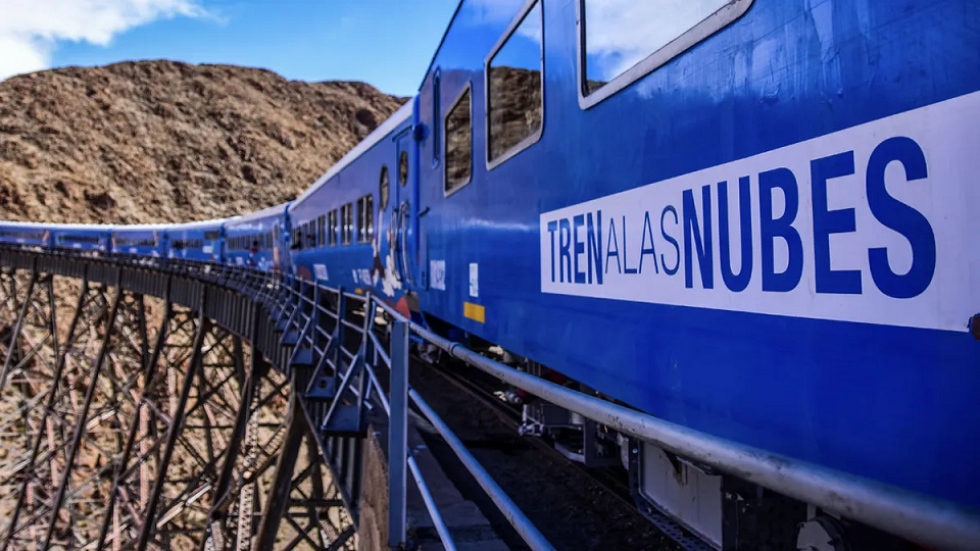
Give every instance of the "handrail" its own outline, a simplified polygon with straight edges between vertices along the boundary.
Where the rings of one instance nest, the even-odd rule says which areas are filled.
[[[662,447],[670,451],[808,503],[830,510],[917,542],[948,549],[973,550],[980,539],[980,513],[949,502],[914,493],[875,481],[786,457],[720,438],[569,389],[515,369],[469,350],[461,344],[442,337],[410,321],[388,305],[379,303],[388,314],[409,324],[412,331],[454,357],[529,393],[621,432]]]
[[[441,436],[503,514],[508,521],[532,550],[546,551],[555,549],[492,478],[467,449],[463,443],[415,390],[409,388],[409,395],[427,419]]]

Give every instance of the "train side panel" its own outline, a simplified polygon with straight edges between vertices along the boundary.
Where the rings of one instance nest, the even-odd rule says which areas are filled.
[[[152,259],[165,258],[169,249],[167,231],[169,226],[162,224],[158,225],[142,225],[114,226],[111,233],[112,253],[127,256],[140,256]]]
[[[224,220],[207,221],[174,225],[168,231],[170,239],[170,248],[168,252],[168,258],[173,258],[203,262],[222,263],[222,237]]]
[[[409,163],[409,152],[400,156],[399,137],[411,135],[411,104],[404,107],[374,132],[308,192],[303,194],[290,208],[290,218],[293,224],[291,255],[297,274],[302,277],[360,293],[370,290],[394,304],[403,297],[404,273],[396,259],[400,255],[399,222],[403,230],[409,222],[407,214],[399,218],[399,208],[409,192],[406,169]]]
[[[287,257],[282,236],[286,223],[286,210],[287,204],[283,203],[260,211],[242,216],[229,221],[225,224],[224,259],[227,265],[251,267],[262,271],[273,272],[282,272]]]
[[[55,225],[51,227],[53,246],[58,249],[103,253],[107,252],[110,244],[111,227],[107,226],[87,225]]]
[[[849,3],[755,0],[747,11],[646,71],[621,66],[634,33],[591,37],[595,57],[579,33],[619,19],[595,2],[560,1],[525,5],[532,23],[488,16],[476,2],[464,1],[419,95],[421,122],[430,129],[421,146],[421,264],[429,271],[419,299],[429,315],[561,372],[599,391],[660,417],[721,437],[970,506],[980,506],[980,473],[947,465],[972,465],[980,455],[980,420],[974,409],[980,382],[980,345],[967,328],[980,307],[977,248],[967,239],[980,229],[973,213],[980,198],[969,167],[980,133],[980,37],[972,24],[980,19],[980,4],[965,0]],[[447,157],[446,143],[472,147],[468,158]],[[514,102],[537,95],[544,98],[538,108]],[[582,59],[592,66],[593,77],[582,83]],[[497,80],[483,70],[497,59]],[[543,70],[536,48],[544,36]],[[631,83],[612,78],[623,70]],[[509,25],[517,38],[503,40]],[[646,13],[652,25],[665,20]]]
[[[52,245],[51,233],[48,227],[44,225],[38,224],[15,222],[0,222],[0,243],[15,246],[30,246],[48,248]]]

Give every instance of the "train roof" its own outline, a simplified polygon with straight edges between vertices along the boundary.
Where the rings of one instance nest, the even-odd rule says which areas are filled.
[[[453,13],[453,14],[448,23],[444,28],[443,34],[432,56],[420,83],[418,89],[421,90],[425,83],[426,79],[433,68],[434,63],[440,52],[448,35],[460,12],[465,0],[459,0]]]
[[[44,226],[54,231],[106,231],[112,229],[114,226],[106,224],[47,224]]]
[[[112,227],[113,232],[128,232],[151,231],[163,231],[172,226],[172,224],[134,224],[132,225],[116,225]]]
[[[217,226],[220,226],[225,223],[241,217],[236,216],[235,217],[198,221],[173,224],[168,227],[172,230],[190,230],[202,228],[209,228]]]
[[[293,205],[297,205],[315,192],[334,176],[393,131],[400,124],[411,117],[414,98],[410,98],[407,102],[346,154],[325,173],[293,201]]]
[[[42,228],[46,229],[51,227],[53,224],[31,222],[9,221],[0,221],[0,226],[5,227],[37,228]]]
[[[286,202],[277,205],[253,212],[227,220],[226,227],[235,227],[239,225],[247,224],[253,221],[281,215],[285,212],[290,202]]]

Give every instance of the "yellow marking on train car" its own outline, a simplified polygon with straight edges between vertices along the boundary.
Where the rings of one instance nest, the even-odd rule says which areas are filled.
[[[365,294],[364,293],[363,289],[359,288],[356,288],[355,290],[355,294],[361,295]]]
[[[468,302],[464,302],[464,316],[469,319],[476,321],[480,323],[485,323],[485,306],[475,304]]]

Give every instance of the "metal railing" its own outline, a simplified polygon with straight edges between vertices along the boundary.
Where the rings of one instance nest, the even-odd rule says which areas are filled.
[[[316,361],[307,384],[307,395],[315,395],[323,380],[332,378],[336,383],[329,409],[320,421],[321,428],[328,429],[337,413],[345,404],[358,408],[379,408],[385,415],[388,426],[388,470],[389,546],[397,547],[407,542],[407,480],[409,472],[443,545],[448,550],[456,550],[456,545],[415,458],[409,452],[407,438],[410,403],[414,405],[436,430],[530,548],[536,550],[552,550],[552,546],[506,494],[418,393],[409,386],[409,339],[415,325],[383,301],[372,295],[355,294],[287,276],[279,287],[279,323],[284,324],[284,334],[297,331],[294,355],[309,349]],[[377,328],[379,315],[389,330],[387,348]],[[388,390],[384,388],[379,374],[387,376]],[[351,317],[361,317],[361,324],[351,321]]]
[[[389,545],[404,544],[407,472],[411,473],[445,548],[456,548],[416,462],[407,449],[408,410],[411,403],[428,419],[531,549],[551,549],[550,545],[409,384],[409,339],[411,334],[476,368],[540,398],[633,437],[747,481],[919,543],[945,549],[975,549],[980,539],[980,515],[976,510],[719,438],[543,380],[478,354],[415,323],[373,295],[357,295],[285,274],[271,274],[243,267],[170,260],[157,262],[151,269],[175,271],[231,288],[267,306],[283,332],[283,342],[294,346],[290,362],[297,373],[305,372],[306,396],[312,400],[329,396],[329,404],[321,420],[321,428],[328,428],[346,405],[359,412],[381,408],[389,422]],[[384,346],[375,318],[381,312],[390,331],[388,347]],[[385,392],[377,373],[388,373],[389,390]],[[152,267],[132,259],[118,258],[114,261]],[[356,310],[363,321],[359,324],[349,321]]]
[[[977,512],[957,505],[860,477],[779,455],[707,434],[549,382],[474,352],[413,322],[376,297],[344,294],[361,302],[366,313],[381,309],[393,324],[390,356],[378,355],[383,360],[368,367],[372,384],[377,380],[372,370],[381,367],[391,372],[391,400],[386,407],[392,428],[389,444],[393,494],[391,498],[392,516],[389,520],[394,544],[402,542],[404,496],[399,488],[404,487],[403,464],[395,459],[404,456],[403,432],[409,401],[428,419],[519,534],[532,549],[551,549],[550,545],[472,456],[416,391],[408,386],[407,340],[412,333],[457,359],[526,392],[635,438],[655,445],[679,455],[796,499],[837,513],[916,542],[945,549],[975,549],[980,539],[980,517]],[[439,532],[448,548],[453,546],[443,527]],[[381,342],[374,341],[376,351],[382,349]],[[329,288],[317,285],[322,293]]]

